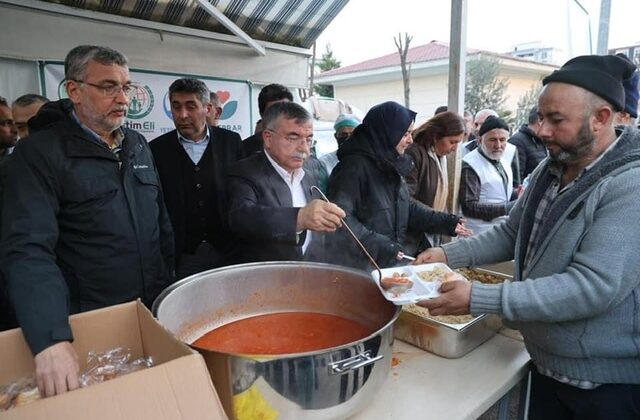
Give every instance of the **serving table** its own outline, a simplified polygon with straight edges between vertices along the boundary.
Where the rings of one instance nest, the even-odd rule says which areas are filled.
[[[435,355],[396,339],[393,348],[393,368],[382,390],[365,410],[352,417],[355,420],[398,419],[476,419],[495,403],[502,399],[500,417],[506,417],[509,395],[509,391],[522,380],[525,391],[528,374],[528,366],[530,359],[518,333],[511,330],[504,330],[466,355],[458,359],[447,359]]]

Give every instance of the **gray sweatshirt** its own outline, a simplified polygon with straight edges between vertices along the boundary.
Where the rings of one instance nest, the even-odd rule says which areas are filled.
[[[617,145],[552,203],[538,236],[540,243],[528,266],[523,266],[526,250],[537,205],[551,181],[548,159],[542,162],[534,172],[527,190],[512,210],[507,220],[478,236],[456,241],[443,247],[451,267],[472,266],[515,259],[515,280],[501,285],[474,284],[471,293],[471,310],[472,314],[495,313],[504,317],[507,325],[520,330],[534,363],[570,378],[598,383],[640,383],[640,220],[640,131],[630,127],[622,133]]]

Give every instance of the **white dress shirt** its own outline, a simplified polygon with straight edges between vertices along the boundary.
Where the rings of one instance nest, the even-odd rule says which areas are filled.
[[[197,141],[190,140],[181,135],[179,131],[176,130],[178,137],[180,143],[194,164],[197,165],[201,159],[209,143],[210,139],[209,127],[206,127],[206,132],[204,138]]]
[[[307,203],[306,196],[301,182],[305,175],[303,168],[296,169],[293,173],[289,173],[286,169],[282,168],[269,154],[265,148],[264,152],[267,158],[273,167],[286,183],[291,193],[292,203],[293,207],[304,207]],[[302,251],[304,255],[311,240],[312,234],[310,230],[307,230],[306,237],[302,247]]]

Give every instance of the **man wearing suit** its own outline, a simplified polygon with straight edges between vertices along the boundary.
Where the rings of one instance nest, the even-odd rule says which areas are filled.
[[[335,231],[340,225],[345,213],[337,206],[316,198],[309,188],[318,182],[312,174],[303,169],[304,161],[309,157],[313,139],[313,128],[311,115],[300,105],[287,101],[277,103],[269,107],[263,116],[263,136],[265,153],[258,153],[231,166],[228,178],[229,208],[229,225],[232,232],[240,240],[243,253],[243,262],[278,260],[323,260],[322,233]]]
[[[202,81],[184,77],[173,82],[169,89],[170,106],[176,129],[153,140],[150,146],[156,162],[164,192],[165,201],[175,233],[176,259],[176,277],[180,278],[209,269],[235,263],[236,250],[227,226],[227,198],[224,176],[230,164],[244,157],[240,136],[235,132],[207,125],[206,120],[212,111],[209,89]]]

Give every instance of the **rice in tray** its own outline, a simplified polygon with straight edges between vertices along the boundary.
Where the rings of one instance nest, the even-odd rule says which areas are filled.
[[[424,271],[416,273],[422,280],[430,282],[433,281],[442,281],[445,275],[451,271],[449,271],[440,267],[436,267],[435,269],[428,271]]]
[[[471,315],[448,315],[434,316],[430,315],[428,309],[414,304],[404,305],[402,310],[421,317],[426,318],[432,319],[439,322],[451,324],[461,324],[469,322],[475,318]]]

